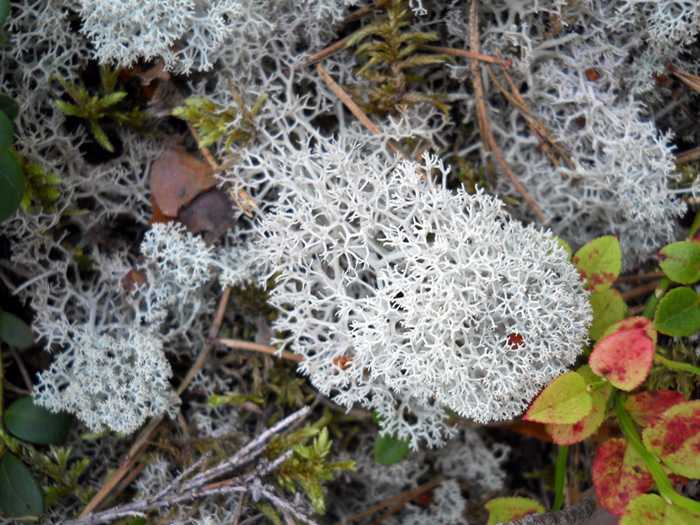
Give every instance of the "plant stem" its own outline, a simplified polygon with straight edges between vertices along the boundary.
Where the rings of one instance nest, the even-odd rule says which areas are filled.
[[[665,357],[659,354],[657,348],[657,352],[654,357],[654,361],[659,364],[667,368],[675,371],[691,373],[700,376],[700,367],[695,366],[688,363],[681,362],[672,360]]]
[[[669,504],[674,504],[683,509],[696,513],[700,513],[700,502],[688,498],[676,492],[670,480],[665,472],[656,456],[646,449],[629,414],[624,407],[624,396],[618,395],[615,401],[615,411],[621,429],[629,445],[633,447],[643,460],[646,466],[653,478],[659,493]]]
[[[555,499],[552,507],[552,511],[558,511],[562,509],[564,502],[564,495],[569,446],[559,446],[555,466]]]

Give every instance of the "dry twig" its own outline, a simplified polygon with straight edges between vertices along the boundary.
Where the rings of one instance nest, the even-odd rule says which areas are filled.
[[[293,517],[303,523],[315,525],[311,519],[274,493],[272,489],[263,483],[263,478],[278,468],[291,457],[293,451],[289,450],[271,462],[266,461],[260,457],[273,437],[303,420],[310,412],[308,405],[288,416],[261,434],[242,448],[230,458],[207,470],[190,478],[195,471],[200,469],[207,459],[207,454],[201,457],[155,495],[93,514],[82,515],[77,519],[68,522],[64,525],[98,525],[112,522],[125,517],[142,517],[152,511],[161,511],[179,504],[212,495],[233,494],[250,495],[255,502],[264,497],[280,510],[290,513]],[[233,475],[237,471],[254,460],[258,461],[257,467],[247,474]],[[231,475],[231,478],[217,482],[212,481],[225,475]]]
[[[302,356],[286,351],[279,351],[274,347],[262,344],[234,339],[221,338],[216,340],[217,343],[232,349],[252,351],[265,354],[295,362],[301,362],[305,359]]]
[[[119,494],[115,489],[131,470],[140,455],[146,447],[152,436],[165,417],[161,415],[152,419],[141,431],[117,469],[109,476],[100,489],[93,497],[80,514],[81,518],[93,513],[106,498],[114,491],[114,495]],[[187,388],[196,374],[203,366],[211,351],[212,343],[220,329],[225,311],[230,295],[230,289],[226,288],[223,292],[218,304],[216,313],[209,332],[209,342],[204,347],[177,389],[178,396]]]
[[[440,478],[435,478],[429,482],[407,491],[401,493],[397,495],[386,499],[370,507],[364,511],[353,515],[336,525],[347,525],[372,515],[386,508],[394,508],[403,506],[408,502],[422,494],[431,490],[440,484],[443,480]]]
[[[544,213],[540,207],[519,179],[513,172],[505,159],[502,151],[495,139],[492,132],[486,109],[485,94],[482,79],[481,67],[477,61],[472,61],[469,66],[471,74],[474,93],[478,124],[482,138],[487,148],[493,155],[497,164],[509,179],[516,190],[523,198],[534,214],[543,224],[547,223]],[[480,53],[480,36],[478,26],[478,0],[472,0],[469,9],[469,35],[470,51],[474,53]]]

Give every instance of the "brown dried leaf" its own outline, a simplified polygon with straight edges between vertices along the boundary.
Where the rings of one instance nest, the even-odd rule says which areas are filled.
[[[166,150],[152,165],[150,181],[151,192],[154,203],[166,217],[176,217],[181,208],[191,202],[200,194],[210,189],[216,185],[216,180],[209,165],[182,150],[176,149]]]
[[[234,209],[232,203],[226,194],[217,188],[197,196],[190,204],[182,208],[177,218],[193,233],[202,233],[208,242],[213,242],[224,234],[234,223]]]

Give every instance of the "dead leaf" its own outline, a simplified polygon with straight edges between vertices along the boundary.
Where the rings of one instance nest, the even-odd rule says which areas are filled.
[[[194,234],[202,233],[208,242],[213,242],[222,236],[234,223],[235,215],[233,205],[228,196],[222,191],[218,189],[213,189],[196,197],[190,204],[182,208],[177,218]]]
[[[151,169],[150,184],[152,197],[155,204],[165,216],[176,217],[181,208],[191,202],[200,194],[210,189],[216,185],[216,181],[208,164],[180,149],[171,149],[165,151],[153,164]]]

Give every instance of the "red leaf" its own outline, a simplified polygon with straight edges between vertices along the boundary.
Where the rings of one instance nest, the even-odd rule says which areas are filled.
[[[592,473],[594,487],[599,504],[610,512],[618,516],[623,514],[628,503],[637,496],[649,491],[654,485],[653,478],[637,458],[632,449],[628,452],[626,441],[620,438],[615,438],[605,442],[598,447],[593,464]]]
[[[232,202],[224,192],[218,189],[213,189],[199,195],[189,204],[183,207],[178,216],[178,220],[184,224],[192,233],[202,234],[207,242],[215,242],[230,228],[234,225],[235,214]]]
[[[589,363],[594,373],[609,380],[613,386],[626,391],[631,391],[642,383],[647,378],[653,362],[656,337],[656,332],[650,320],[643,317],[633,317],[613,325],[609,333],[596,344],[589,358]]]
[[[150,179],[151,194],[155,203],[164,215],[171,217],[176,217],[180,208],[191,202],[195,197],[204,191],[208,190],[216,185],[216,181],[208,164],[179,149],[171,149],[164,152],[152,165]]]
[[[625,403],[625,407],[637,424],[643,427],[654,425],[659,419],[662,413],[666,411],[670,407],[685,401],[683,395],[677,391],[669,390],[662,390],[658,391],[644,391],[630,396]]]

